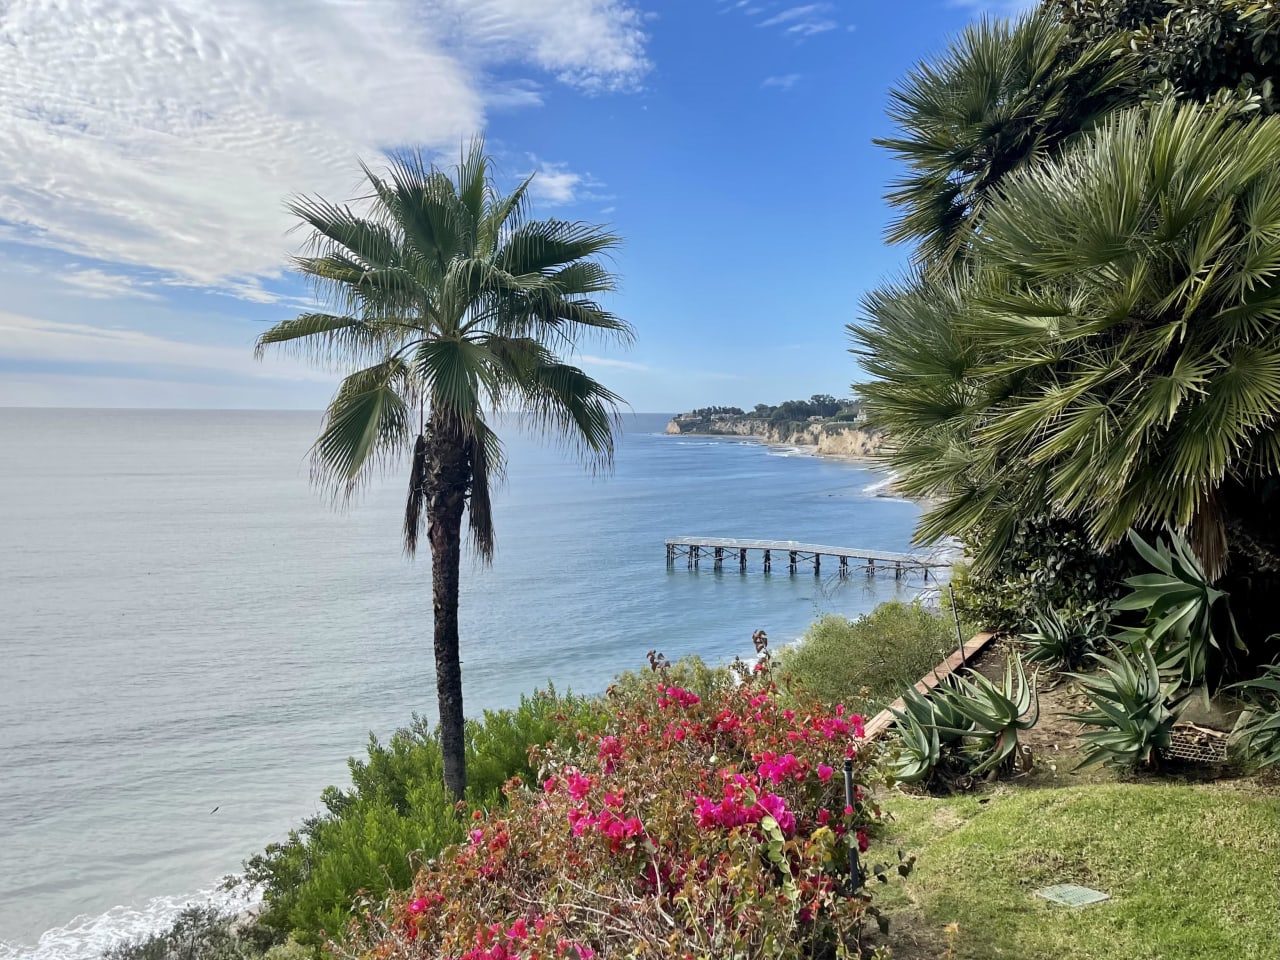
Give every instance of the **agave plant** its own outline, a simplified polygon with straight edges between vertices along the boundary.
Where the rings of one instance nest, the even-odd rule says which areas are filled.
[[[954,766],[960,761],[960,772],[967,772],[968,763],[961,762],[960,746],[972,730],[964,716],[956,710],[948,692],[951,688],[945,682],[926,694],[913,687],[904,692],[902,710],[890,708],[897,721],[896,725],[899,736],[899,748],[896,757],[890,761],[890,768],[897,781],[910,783],[927,782],[943,766]]]
[[[1077,768],[1101,762],[1122,767],[1152,766],[1158,763],[1161,751],[1169,747],[1177,712],[1177,701],[1173,699],[1178,684],[1163,683],[1159,665],[1149,644],[1143,644],[1135,654],[1115,649],[1113,658],[1093,653],[1092,658],[1102,669],[1095,675],[1071,674],[1090,699],[1093,709],[1070,718],[1097,728],[1083,733],[1086,757]]]
[[[1012,756],[1018,745],[1018,731],[1028,729],[1037,722],[1039,706],[1033,682],[1029,682],[1020,662],[1014,657],[1006,666],[1004,681],[1000,686],[972,670],[969,677],[953,676],[925,694],[911,688],[903,697],[903,710],[893,710],[901,740],[898,758],[892,765],[895,778],[904,782],[925,782],[941,771],[977,776],[999,768]]]
[[[1045,664],[1054,669],[1076,670],[1081,669],[1094,649],[1096,638],[1103,635],[1103,627],[1098,617],[1083,618],[1067,616],[1050,606],[1032,618],[1032,632],[1021,634],[1027,645],[1024,658],[1027,662]]]
[[[1014,753],[1018,746],[1018,731],[1032,728],[1039,718],[1039,701],[1034,682],[1029,682],[1020,660],[1016,656],[1007,660],[1003,682],[999,685],[975,671],[969,671],[969,677],[956,677],[954,686],[945,695],[952,709],[967,721],[971,740],[970,753],[980,759],[970,772],[976,776],[1001,767]]]
[[[1130,530],[1129,538],[1138,553],[1154,568],[1154,572],[1131,577],[1125,581],[1132,593],[1118,600],[1112,608],[1118,611],[1145,611],[1145,622],[1141,628],[1122,632],[1122,638],[1140,645],[1150,642],[1160,654],[1160,668],[1168,672],[1175,672],[1189,685],[1201,684],[1207,678],[1212,650],[1224,656],[1229,654],[1214,632],[1215,609],[1220,602],[1230,621],[1225,592],[1213,587],[1210,579],[1186,540],[1175,532],[1151,545],[1135,532]],[[1232,624],[1231,629],[1236,649],[1245,649]]]
[[[1266,767],[1280,763],[1280,664],[1272,664],[1258,678],[1235,685],[1251,703],[1241,714],[1232,730],[1229,746],[1243,762],[1251,766]]]

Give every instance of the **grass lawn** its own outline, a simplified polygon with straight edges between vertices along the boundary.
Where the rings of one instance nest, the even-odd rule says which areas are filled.
[[[1110,783],[1047,789],[1001,788],[989,795],[938,798],[892,795],[884,806],[896,817],[888,841],[919,858],[911,878],[878,891],[895,927],[889,939],[898,960],[944,957],[945,925],[959,925],[952,937],[955,957],[970,960],[1280,960],[1280,795],[1247,780],[1205,785]],[[1111,893],[1112,901],[1082,908],[1058,907],[1033,896],[1033,889],[1069,881]]]

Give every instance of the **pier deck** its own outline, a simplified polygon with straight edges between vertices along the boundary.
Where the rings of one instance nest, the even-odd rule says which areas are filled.
[[[689,568],[697,568],[703,559],[711,560],[715,569],[721,569],[726,559],[737,560],[741,572],[747,571],[749,553],[761,552],[764,573],[771,572],[776,553],[780,562],[785,562],[790,573],[796,573],[802,564],[811,564],[815,575],[820,575],[823,557],[833,558],[841,576],[848,575],[851,568],[862,568],[868,574],[893,571],[897,578],[905,573],[920,572],[928,579],[930,570],[949,566],[948,563],[920,555],[787,541],[754,540],[727,538],[679,537],[666,539],[666,557],[669,567],[680,557],[685,557]]]

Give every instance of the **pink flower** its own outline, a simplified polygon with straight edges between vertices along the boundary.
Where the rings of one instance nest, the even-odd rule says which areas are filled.
[[[556,791],[558,784],[557,778],[552,777],[544,781],[542,786],[545,793],[550,794]]]
[[[847,805],[844,809],[844,816],[854,816],[854,809],[851,805]]]
[[[589,777],[583,776],[576,770],[571,769],[566,776],[566,781],[570,795],[575,800],[581,800],[585,798],[593,786],[593,780]]]
[[[817,773],[820,780],[825,783],[829,781],[833,776],[834,770],[831,766],[824,764],[820,764],[817,768]]]
[[[616,768],[616,762],[622,758],[623,752],[622,745],[616,736],[608,735],[600,739],[598,758],[602,765],[603,773],[608,774],[614,773]]]
[[[472,843],[477,844],[481,842],[484,835],[482,829],[477,828],[470,831],[469,836]]]
[[[869,839],[865,830],[859,829],[856,833],[859,852],[866,852],[869,847]]]
[[[415,915],[423,913],[429,905],[428,899],[420,897],[410,902],[408,906],[408,912]]]

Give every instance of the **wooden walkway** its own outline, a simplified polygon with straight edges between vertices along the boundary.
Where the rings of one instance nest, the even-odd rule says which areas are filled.
[[[737,560],[740,570],[746,573],[749,553],[762,552],[763,572],[771,572],[776,553],[779,563],[785,562],[790,573],[795,574],[802,564],[811,564],[815,575],[821,575],[822,559],[828,557],[835,561],[840,575],[847,576],[851,568],[863,569],[868,575],[892,571],[899,579],[904,573],[921,572],[927,580],[931,569],[949,567],[948,563],[919,555],[786,541],[750,540],[726,538],[681,537],[666,539],[666,557],[669,567],[680,557],[686,558],[689,569],[697,568],[703,559],[709,559],[717,570],[722,569],[725,560]]]

